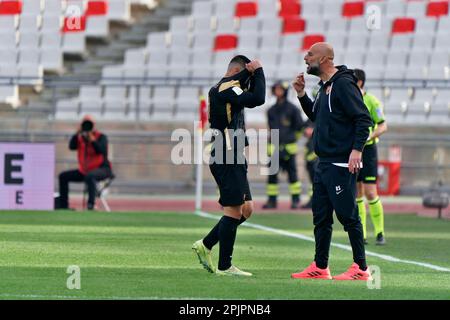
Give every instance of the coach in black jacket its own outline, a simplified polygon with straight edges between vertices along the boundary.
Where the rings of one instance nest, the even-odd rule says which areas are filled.
[[[335,67],[333,62],[334,54],[333,48],[328,43],[317,43],[310,48],[304,59],[307,65],[307,73],[317,76],[321,79],[319,92],[314,102],[305,94],[305,82],[303,74],[299,75],[293,83],[301,105],[308,118],[315,123],[313,138],[314,151],[319,156],[319,164],[314,178],[312,205],[316,246],[315,261],[304,271],[292,275],[296,278],[331,278],[328,266],[328,258],[332,232],[333,216],[333,211],[348,233],[353,252],[354,262],[348,271],[333,278],[337,280],[370,280],[370,274],[367,268],[364,249],[362,228],[355,199],[356,195],[356,175],[361,167],[361,156],[363,148],[369,136],[369,129],[372,125],[371,119],[355,80],[352,71],[343,66]]]

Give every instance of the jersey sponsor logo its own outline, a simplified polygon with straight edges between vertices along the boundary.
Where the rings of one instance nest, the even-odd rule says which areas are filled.
[[[235,87],[232,88],[232,89],[236,94],[237,95],[239,96],[240,95],[244,92],[243,91],[241,88],[235,86]]]
[[[377,116],[381,119],[385,118],[384,117],[384,115],[382,109],[378,108],[376,110]]]

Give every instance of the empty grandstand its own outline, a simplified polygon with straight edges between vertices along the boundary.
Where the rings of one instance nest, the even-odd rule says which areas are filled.
[[[366,69],[368,89],[383,101],[391,131],[386,137],[384,157],[392,144],[405,145],[404,154],[410,154],[424,164],[443,148],[446,158],[450,155],[448,140],[437,146],[432,143],[449,135],[450,119],[450,22],[449,0],[372,0],[208,0],[184,1],[155,0],[0,0],[0,97],[1,111],[9,121],[2,126],[9,130],[32,132],[38,136],[49,127],[54,133],[71,131],[69,124],[78,122],[83,114],[89,113],[117,134],[118,141],[131,132],[145,140],[153,133],[169,132],[176,125],[192,129],[192,121],[197,119],[198,99],[224,72],[228,60],[237,52],[262,60],[269,84],[278,79],[289,80],[305,68],[303,58],[305,50],[317,41],[328,41],[335,47],[336,63]],[[126,176],[138,187],[143,183],[142,168],[130,172],[124,166],[132,155],[125,155],[113,149],[113,156],[123,160],[124,175],[119,174],[118,184]],[[415,176],[417,167],[412,166],[405,176],[405,187],[417,185],[423,187],[427,177],[434,172],[434,164]],[[247,112],[247,122],[257,127],[265,126],[265,110],[273,101],[269,95],[265,107]],[[192,181],[190,172],[180,176],[167,169],[171,176],[161,176],[153,181],[168,180],[170,185],[189,185]],[[139,154],[143,157],[153,153],[166,154],[166,146],[160,150],[153,145]],[[413,142],[428,148],[426,153],[416,154],[407,148],[413,148]],[[307,84],[310,91],[314,89],[316,78],[307,76]],[[61,164],[70,156],[60,151]],[[448,176],[448,159],[443,166]]]

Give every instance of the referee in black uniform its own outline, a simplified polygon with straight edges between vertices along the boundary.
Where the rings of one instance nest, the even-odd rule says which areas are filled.
[[[320,88],[314,102],[305,94],[305,82],[303,74],[299,75],[293,83],[301,105],[308,118],[315,123],[313,138],[314,151],[319,156],[319,164],[314,176],[312,205],[316,251],[314,262],[302,272],[292,274],[292,278],[313,278],[332,279],[328,266],[328,259],[332,233],[333,217],[333,210],[348,234],[353,253],[353,263],[348,271],[332,278],[336,280],[369,280],[371,276],[367,267],[363,239],[363,232],[356,202],[356,185],[357,173],[361,167],[362,151],[369,135],[369,129],[372,125],[372,120],[366,107],[352,71],[343,66],[334,66],[334,51],[332,46],[327,43],[316,43],[307,52],[304,59],[307,66],[307,72],[320,78]]]
[[[192,248],[197,255],[202,265],[209,271],[221,275],[244,276],[251,276],[251,273],[240,270],[231,263],[234,244],[236,236],[237,227],[251,216],[253,204],[247,176],[247,163],[243,152],[248,143],[245,133],[244,107],[252,108],[264,104],[266,84],[263,70],[259,60],[251,61],[247,57],[240,55],[235,57],[230,62],[225,77],[209,90],[209,116],[210,128],[213,132],[210,166],[211,172],[219,188],[220,194],[219,202],[224,210],[224,215],[205,238],[194,243]],[[220,242],[219,261],[217,271],[212,262],[211,253],[212,247]]]

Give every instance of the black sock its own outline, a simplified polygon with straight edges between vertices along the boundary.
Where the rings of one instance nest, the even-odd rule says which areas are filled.
[[[219,227],[218,229],[220,246],[219,255],[219,259],[218,270],[226,270],[231,267],[231,263],[233,250],[235,241],[237,228],[240,220],[232,218],[227,216],[223,216],[219,223]]]
[[[366,260],[362,260],[358,261],[354,261],[357,263],[361,270],[366,271],[367,269],[367,267]]]
[[[219,236],[218,232],[219,230],[219,226],[223,218],[223,216],[219,221],[211,230],[203,240],[203,243],[207,249],[211,250],[213,247],[213,246],[217,244],[219,240]]]
[[[219,221],[207,235],[203,240],[203,243],[207,249],[211,250],[219,241],[219,233],[218,233],[220,221]],[[242,215],[240,220],[239,221],[238,225],[239,225],[245,222],[247,219]],[[221,218],[221,219],[222,220],[224,217]]]

